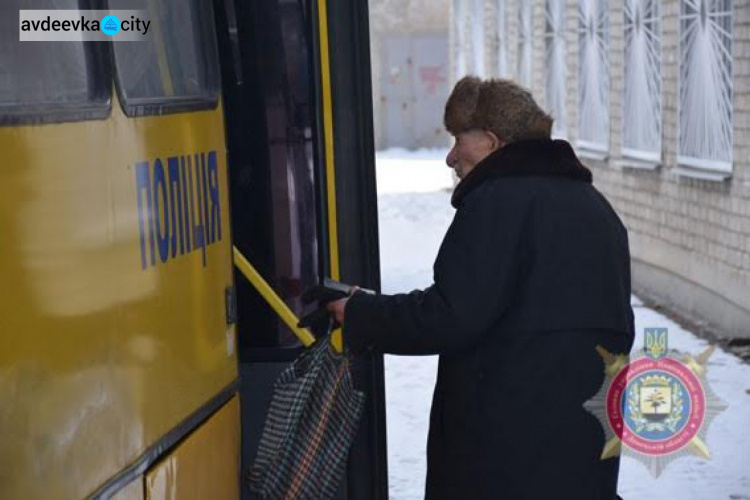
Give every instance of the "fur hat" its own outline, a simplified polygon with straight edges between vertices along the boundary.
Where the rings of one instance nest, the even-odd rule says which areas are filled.
[[[553,120],[549,115],[540,108],[529,91],[512,81],[503,79],[489,79],[484,81],[472,76],[467,76],[457,82],[445,106],[444,123],[447,130],[453,135],[474,129],[491,131],[506,143],[510,143],[530,139],[549,139]]]

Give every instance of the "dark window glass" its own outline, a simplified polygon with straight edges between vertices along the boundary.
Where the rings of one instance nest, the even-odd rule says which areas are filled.
[[[109,4],[112,9],[141,9],[147,11],[151,22],[147,41],[113,43],[114,48],[118,87],[127,115],[145,115],[212,107],[216,105],[219,88],[217,54],[211,3],[204,0],[110,0]]]
[[[93,43],[73,42],[19,42],[19,9],[79,9],[79,0],[36,0],[32,3],[27,0],[4,0],[0,10],[0,124],[24,123],[30,121],[54,121],[105,117],[108,111],[110,92],[103,59],[102,47],[96,47]]]
[[[225,112],[227,117],[232,205],[233,236],[235,243],[264,276],[298,317],[307,312],[300,300],[301,293],[308,287],[318,283],[320,261],[316,172],[314,148],[315,124],[313,73],[311,62],[311,28],[309,4],[298,0],[258,0],[235,3],[240,57],[240,68],[235,62],[228,34],[223,40],[222,50]],[[276,316],[241,275],[237,275],[240,340],[241,348],[282,348],[299,346],[297,339]],[[244,76],[242,85],[237,82],[239,72]]]
[[[276,52],[282,65],[277,76],[279,86],[268,94],[274,99],[267,103],[267,125],[270,133],[271,177],[275,234],[274,238],[276,259],[275,273],[277,290],[295,312],[302,317],[303,309],[300,296],[304,289],[318,283],[318,252],[316,216],[311,105],[311,71],[301,2],[288,2],[279,2],[279,25],[282,43]],[[281,334],[286,333],[282,327]],[[297,343],[295,336],[293,344]]]

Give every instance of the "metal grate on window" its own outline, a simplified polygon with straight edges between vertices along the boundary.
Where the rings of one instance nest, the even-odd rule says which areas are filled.
[[[545,94],[548,111],[554,119],[552,133],[556,137],[566,137],[566,80],[567,76],[566,65],[565,16],[566,5],[564,0],[546,0],[545,7]]]
[[[475,75],[481,77],[485,76],[485,23],[484,0],[473,0],[472,19],[473,17],[472,28],[472,70]]]
[[[579,26],[578,30],[579,46],[579,133],[578,145],[586,149],[607,153],[609,138],[609,60],[608,56],[609,38],[609,26],[606,0],[579,0]]]
[[[508,31],[507,0],[496,0],[496,33],[497,55],[497,74],[501,77],[507,77],[510,75],[508,61]]]
[[[517,63],[517,76],[520,83],[529,88],[532,84],[532,66],[533,52],[532,41],[533,31],[532,2],[526,1],[518,3],[518,30]]]
[[[732,0],[681,0],[680,5],[679,117],[679,133],[678,164],[710,171],[730,172],[732,168],[732,155],[733,137],[732,122],[733,112],[732,11]]]
[[[624,65],[623,132],[623,154],[641,160],[659,161],[661,152],[661,31],[659,0],[626,0],[624,9],[625,60]]]

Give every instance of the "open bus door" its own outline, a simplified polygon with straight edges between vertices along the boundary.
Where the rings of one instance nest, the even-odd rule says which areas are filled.
[[[298,317],[307,312],[300,300],[303,290],[329,277],[379,291],[379,269],[367,2],[348,0],[215,0],[227,134],[234,247],[258,270],[274,291]],[[242,466],[245,471],[253,461],[276,377],[305,349],[250,282],[239,272],[234,275],[237,291],[238,333],[242,411]],[[354,499],[382,499],[388,497],[384,397],[383,360],[381,355],[358,359],[352,368],[356,386],[367,394],[367,403],[354,446],[350,452],[346,477],[339,498]],[[243,484],[243,499],[249,494]]]

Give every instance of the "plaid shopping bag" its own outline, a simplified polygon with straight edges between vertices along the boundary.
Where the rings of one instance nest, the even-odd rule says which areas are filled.
[[[322,500],[334,498],[345,469],[347,455],[354,438],[365,401],[365,395],[354,388],[349,368],[349,360],[346,355],[338,354],[331,345],[330,337],[326,336],[309,348],[283,372],[275,383],[274,392],[254,464],[249,473],[249,486],[253,496],[262,499],[307,499]]]

